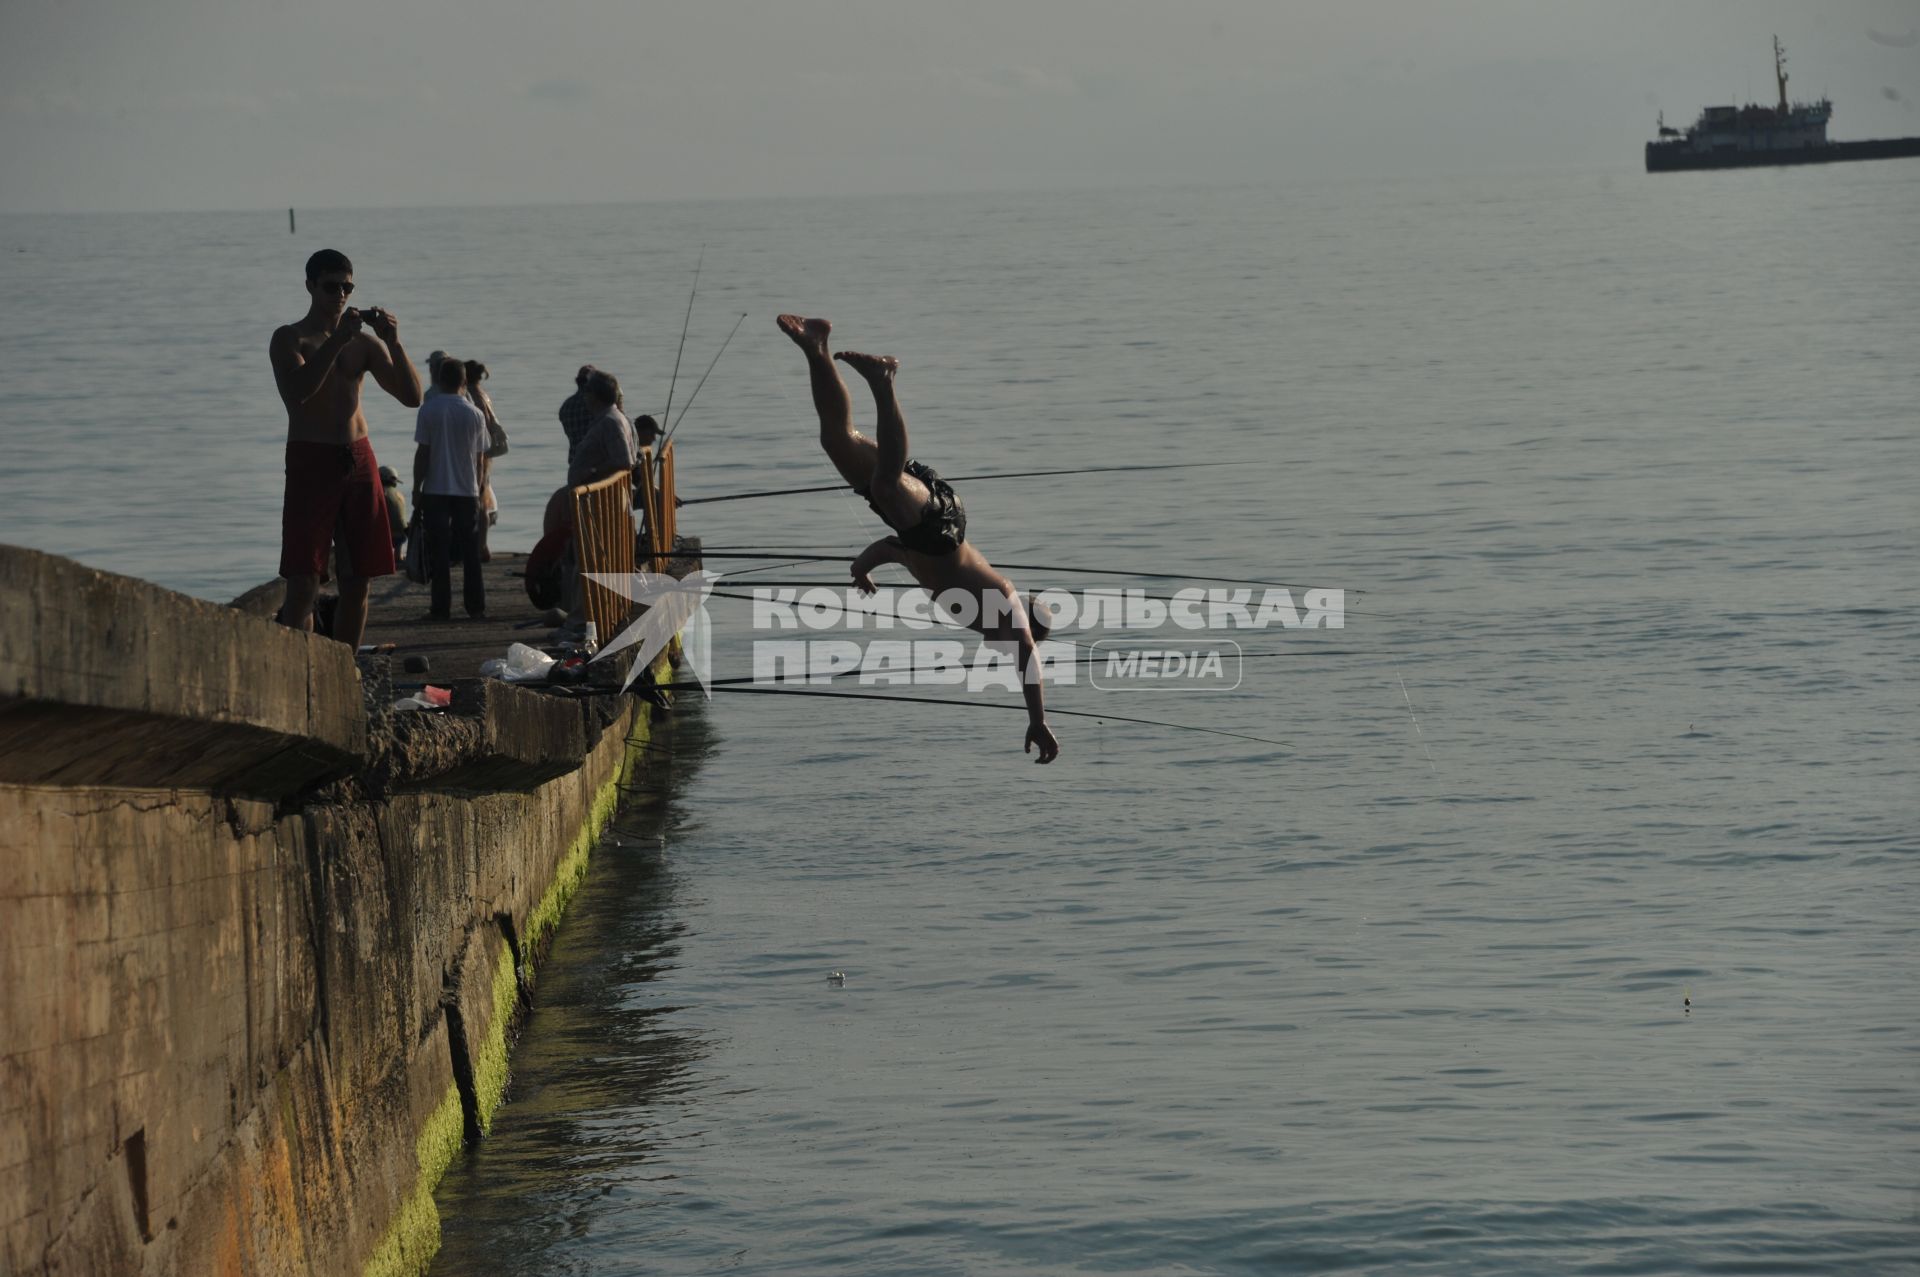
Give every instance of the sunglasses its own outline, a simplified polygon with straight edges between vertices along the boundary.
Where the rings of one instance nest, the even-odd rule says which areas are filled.
[[[317,286],[320,290],[331,294],[343,297],[351,295],[355,288],[354,282],[322,281]]]

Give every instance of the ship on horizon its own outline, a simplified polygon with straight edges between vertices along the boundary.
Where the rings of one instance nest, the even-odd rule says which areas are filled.
[[[1776,106],[1711,106],[1704,108],[1695,124],[1683,132],[1665,125],[1663,112],[1658,121],[1659,140],[1645,144],[1646,171],[1651,172],[1784,165],[1920,156],[1920,137],[1837,142],[1826,137],[1833,107],[1826,96],[1814,102],[1789,103],[1785,51],[1777,35],[1773,39],[1778,99]]]

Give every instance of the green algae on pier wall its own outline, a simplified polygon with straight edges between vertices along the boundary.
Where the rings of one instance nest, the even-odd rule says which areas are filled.
[[[519,951],[503,935],[484,925],[475,937],[451,1011],[469,1008],[456,1016],[470,1064],[470,1095],[463,1095],[458,1084],[451,1086],[416,1143],[419,1176],[365,1271],[368,1277],[405,1277],[424,1272],[439,1249],[440,1217],[432,1195],[469,1134],[488,1135],[509,1083],[511,1042],[525,1007],[523,999],[555,929],[589,869],[592,852],[618,807],[620,792],[644,761],[653,736],[651,718],[640,704],[621,746],[621,757],[611,775],[597,788],[583,821],[538,902],[528,914]],[[491,970],[479,999],[458,996],[470,985],[481,986],[480,971]]]
[[[434,1190],[463,1142],[489,1127],[507,1089],[509,1044],[522,993],[652,732],[650,707],[629,697],[570,701],[497,685],[458,685],[448,721],[397,724],[365,710],[359,673],[340,645],[38,552],[0,546],[0,913],[10,984],[30,994],[0,1001],[0,1070],[19,1153],[0,1168],[0,1272],[403,1274],[423,1271],[440,1242]],[[197,673],[182,679],[172,663],[190,657]]]
[[[464,1115],[458,1087],[449,1083],[441,1102],[428,1120],[414,1147],[420,1171],[413,1189],[396,1212],[392,1224],[364,1269],[365,1277],[413,1277],[426,1271],[440,1246],[440,1219],[433,1192],[464,1143]]]
[[[605,785],[596,796],[585,823],[558,867],[552,883],[528,918],[526,947],[530,954],[543,954],[545,945],[584,879],[592,850],[616,810],[621,786],[643,764],[645,752],[651,741],[650,729],[631,733],[627,739],[627,750],[619,775]]]

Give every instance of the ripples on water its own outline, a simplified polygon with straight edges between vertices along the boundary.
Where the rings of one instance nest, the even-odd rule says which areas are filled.
[[[1287,740],[1287,748],[1064,718],[1062,762],[1039,771],[1019,755],[1019,715],[725,697],[680,719],[674,767],[656,774],[560,932],[495,1130],[442,1187],[446,1273],[1228,1271],[1857,1273],[1911,1271],[1920,1256],[1915,1090],[1913,374],[1920,259],[1909,250],[1920,166],[1897,162],[1830,172],[1378,183],[1263,190],[311,215],[291,243],[272,216],[7,220],[4,409],[15,468],[0,534],[221,597],[271,574],[279,423],[263,351],[270,324],[299,313],[298,260],[325,239],[354,254],[368,299],[399,311],[413,347],[486,357],[515,448],[501,472],[507,544],[524,543],[559,460],[552,410],[581,358],[615,367],[643,403],[662,400],[694,253],[709,245],[689,361],[753,313],[682,432],[687,495],[824,481],[797,358],[769,323],[780,308],[832,315],[848,343],[897,352],[916,450],[949,471],[1227,457],[1235,468],[967,490],[978,541],[997,558],[1295,579],[1360,589],[1347,630],[1250,640],[1298,654],[1252,667],[1240,693],[1145,697],[1058,688],[1059,705],[1197,722]],[[713,544],[865,544],[873,520],[857,502],[811,499],[704,507],[683,521]],[[714,634],[721,674],[745,667],[744,617],[721,609]],[[160,296],[128,282],[159,260],[178,287]],[[375,442],[400,438],[404,414],[375,410]]]
[[[1548,835],[1542,805],[1475,793],[1445,805],[1397,789],[1340,803],[1298,797],[1276,776],[1260,834],[1215,815],[1228,786],[1096,793],[1107,820],[1075,830],[1067,812],[1007,814],[996,836],[969,836],[964,797],[939,797],[928,767],[889,761],[890,733],[856,730],[833,742],[836,766],[869,778],[832,793],[758,792],[754,777],[779,751],[747,742],[716,713],[680,723],[666,826],[607,854],[561,938],[516,1062],[516,1098],[491,1138],[448,1180],[446,1272],[487,1271],[510,1242],[518,1271],[1275,1271],[1896,1271],[1911,1250],[1910,924],[1904,904],[1866,889],[1893,860],[1884,844],[1768,852],[1779,831],[1617,817],[1618,833]],[[791,743],[812,721],[800,710],[750,730]],[[933,801],[889,805],[899,783]],[[1399,840],[1367,842],[1368,823]]]

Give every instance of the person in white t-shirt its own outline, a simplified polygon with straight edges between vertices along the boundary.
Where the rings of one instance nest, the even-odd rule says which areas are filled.
[[[458,557],[463,567],[463,603],[470,618],[484,619],[486,603],[477,521],[481,484],[482,457],[489,445],[484,413],[460,393],[466,384],[466,366],[457,359],[445,358],[436,371],[436,387],[441,393],[422,403],[416,420],[414,476],[425,534],[430,576],[430,619],[450,619],[452,561]]]

